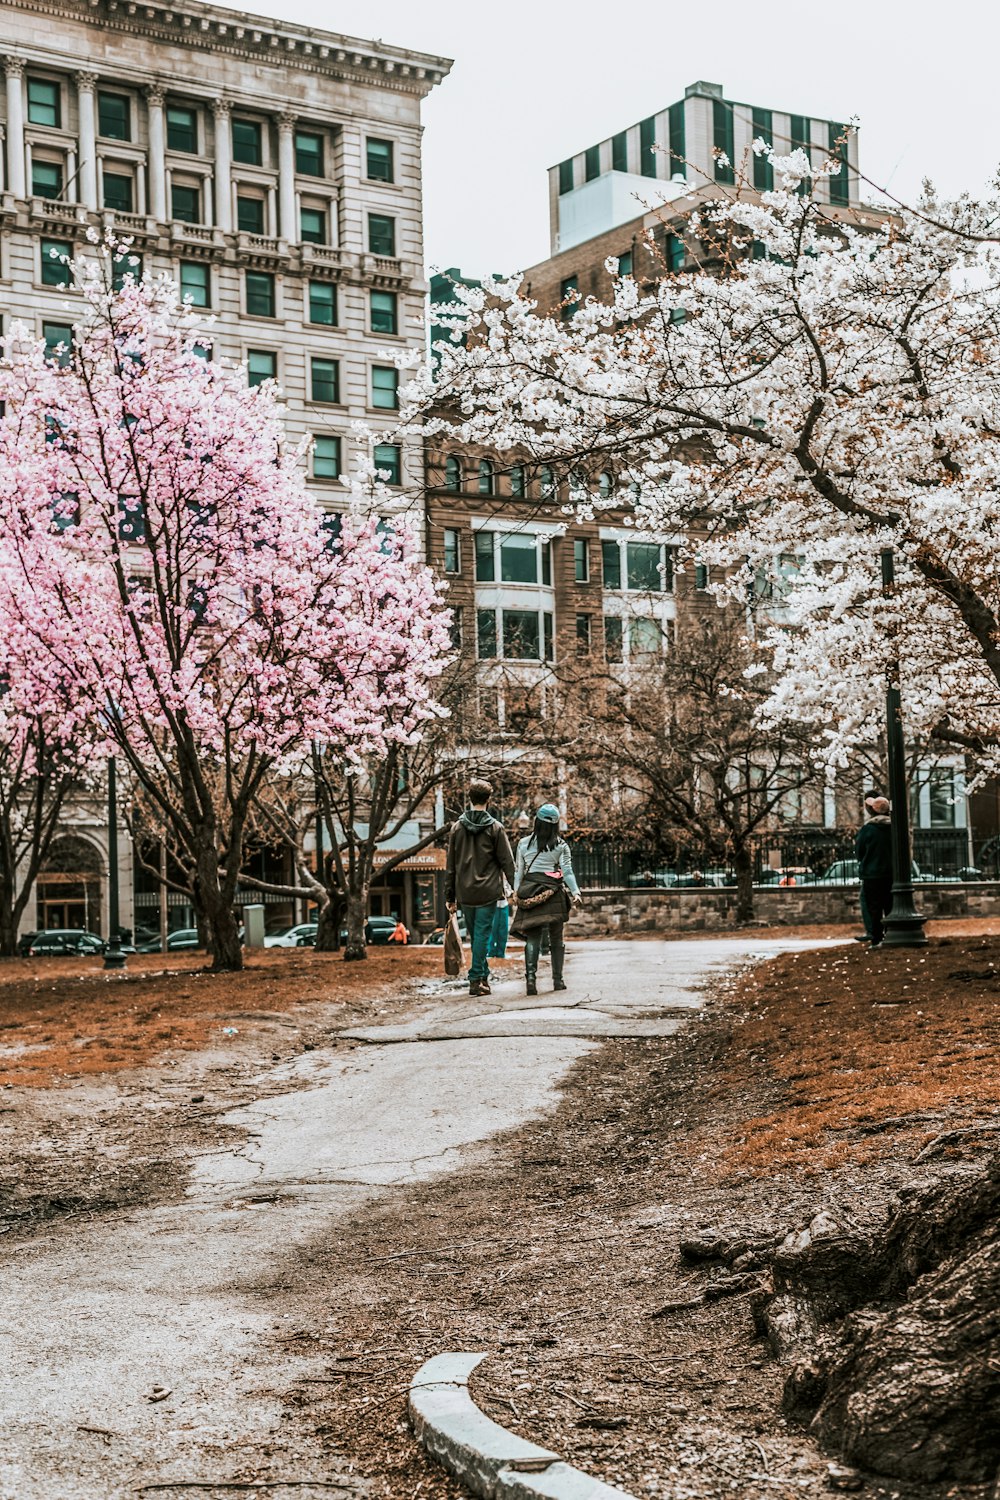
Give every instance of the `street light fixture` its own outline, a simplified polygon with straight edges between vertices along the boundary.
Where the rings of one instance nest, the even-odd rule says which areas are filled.
[[[898,655],[894,653],[887,667],[886,709],[888,788],[891,807],[893,866],[892,908],[884,920],[884,946],[920,947],[928,943],[924,927],[925,918],[915,909],[912,876],[911,840],[900,688],[900,667]],[[883,596],[890,597],[895,587],[894,554],[892,547],[881,550]]]
[[[109,939],[104,959],[104,968],[110,970],[120,970],[126,967],[126,957],[121,948],[119,897],[119,880],[117,834],[117,809],[116,766],[114,756],[110,756],[108,762],[108,860],[109,882]]]

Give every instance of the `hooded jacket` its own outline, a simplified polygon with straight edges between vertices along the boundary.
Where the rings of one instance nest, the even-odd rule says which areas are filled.
[[[503,877],[511,887],[514,881],[514,861],[509,841],[501,824],[486,809],[468,808],[452,826],[448,846],[445,888],[446,901],[465,906],[493,905],[504,896]]]
[[[892,880],[893,873],[891,819],[888,815],[876,815],[860,829],[856,837],[855,845],[859,866],[860,880]]]

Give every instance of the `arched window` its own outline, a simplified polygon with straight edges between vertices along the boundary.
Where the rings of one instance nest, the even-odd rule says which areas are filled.
[[[540,473],[541,496],[545,499],[553,498],[555,494],[555,484],[553,471],[551,467],[547,466],[542,466]]]
[[[494,467],[491,461],[487,459],[482,459],[479,464],[478,491],[480,495],[493,495],[495,491],[495,474]]]
[[[510,488],[511,496],[517,498],[523,498],[526,492],[525,485],[525,473],[524,466],[519,463],[511,467],[510,476]]]
[[[460,458],[455,455],[448,455],[445,464],[445,489],[451,493],[459,493],[462,485],[462,467]]]
[[[600,499],[610,499],[613,486],[611,474],[606,471],[602,471],[598,477],[598,491]]]

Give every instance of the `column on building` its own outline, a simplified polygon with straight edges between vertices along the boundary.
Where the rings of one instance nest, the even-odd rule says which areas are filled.
[[[215,220],[219,229],[226,233],[231,232],[233,227],[231,178],[232,154],[231,121],[231,106],[228,100],[220,98],[214,101],[213,106],[215,126]]]
[[[8,186],[15,197],[22,198],[26,196],[25,147],[24,134],[24,115],[22,91],[22,81],[24,69],[23,59],[8,55],[5,59],[7,118],[6,122],[7,146]]]
[[[96,212],[99,207],[97,165],[96,92],[97,78],[95,74],[83,71],[76,73],[79,127],[79,183],[80,199],[88,210]]]
[[[278,121],[279,143],[278,157],[279,175],[279,215],[280,237],[289,243],[296,243],[299,237],[296,212],[295,171],[295,147],[294,136],[296,117],[293,113],[285,112],[280,115]]]
[[[161,223],[167,220],[166,174],[165,169],[165,118],[164,109],[165,99],[163,87],[151,84],[145,91],[148,105],[148,154],[149,210],[152,217]]]

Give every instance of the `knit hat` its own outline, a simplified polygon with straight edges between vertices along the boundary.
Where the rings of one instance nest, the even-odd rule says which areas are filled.
[[[536,818],[540,821],[552,823],[558,825],[560,821],[560,814],[558,808],[549,802],[539,807],[536,814]]]

